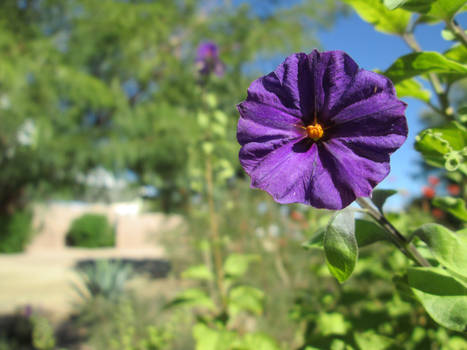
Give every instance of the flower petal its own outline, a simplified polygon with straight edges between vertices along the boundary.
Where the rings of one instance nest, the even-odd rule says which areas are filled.
[[[337,115],[344,109],[352,105],[361,101],[365,101],[376,95],[381,94],[385,96],[387,101],[397,101],[397,97],[392,82],[384,76],[379,74],[361,69],[357,71],[353,69],[346,69],[342,68],[339,74],[335,72],[328,74],[333,79],[324,80],[323,84],[327,99],[322,113],[325,120],[334,121],[337,119]],[[352,59],[346,55],[350,61]]]
[[[358,101],[344,108],[332,118],[333,125],[329,131],[329,136],[333,138],[351,136],[384,136],[391,137],[391,135],[401,136],[406,137],[408,132],[406,120],[404,114],[406,104],[399,100],[394,96],[384,92],[380,92],[366,99]],[[399,147],[403,143],[398,143]]]
[[[313,178],[308,193],[309,201],[314,206],[318,206],[315,203],[319,200],[324,204],[317,207],[324,207],[330,209],[341,209],[347,206],[351,203],[358,197],[366,197],[370,196],[372,189],[388,175],[390,168],[387,155],[381,159],[370,159],[355,153],[340,142],[335,140],[332,140],[321,145],[319,153],[323,169],[322,173],[327,175],[321,179],[317,177]],[[329,189],[336,189],[338,193],[331,194],[334,198],[331,204]],[[333,185],[323,184],[324,180],[329,181],[326,176],[330,176]]]
[[[254,81],[248,89],[248,94],[247,101],[255,101],[262,104],[274,107],[298,118],[302,118],[303,116],[312,115],[314,102],[313,93],[315,91],[314,86],[312,67],[309,56],[304,53],[296,53],[286,58],[284,62],[279,65],[277,69],[269,74]]]
[[[237,106],[241,116],[238,124],[237,135],[238,142],[243,145],[249,142],[265,142],[279,138],[290,139],[296,138],[305,135],[305,131],[300,120],[282,111],[270,106],[251,101],[245,101]]]
[[[251,144],[247,145],[249,148],[244,147],[241,152],[257,152],[256,164],[249,163],[245,169],[251,177],[251,187],[258,188],[267,191],[274,199],[280,203],[304,202],[306,188],[314,171],[314,159],[316,159],[316,144],[305,138],[305,139],[288,142],[273,150],[265,154],[260,153],[265,150]],[[241,165],[245,164],[244,160]]]

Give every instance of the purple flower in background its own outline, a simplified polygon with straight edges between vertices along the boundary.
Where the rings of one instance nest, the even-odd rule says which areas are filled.
[[[387,176],[390,170],[389,156],[403,144],[406,139],[408,130],[404,113],[406,104],[397,99],[392,82],[384,76],[359,68],[352,58],[342,51],[319,52],[315,49],[311,54],[299,53],[291,55],[273,72],[254,81],[249,88],[247,99],[237,106],[241,116],[238,125],[237,138],[242,147],[239,154],[241,164],[251,178],[251,186],[267,191],[279,203],[304,203],[318,208],[341,209],[347,206],[357,198],[370,196],[373,188]]]
[[[199,44],[197,51],[196,64],[200,73],[203,75],[209,75],[210,73],[214,73],[218,76],[222,76],[224,73],[224,69],[225,67],[219,57],[219,51],[218,47],[215,43],[210,41],[206,41]]]

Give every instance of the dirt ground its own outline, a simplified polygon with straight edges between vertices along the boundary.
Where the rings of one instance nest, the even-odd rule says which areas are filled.
[[[47,208],[40,208],[36,224],[40,229],[25,253],[17,254],[0,254],[0,313],[7,313],[28,305],[41,308],[51,312],[58,318],[68,314],[77,298],[77,293],[74,289],[73,284],[80,285],[80,278],[75,268],[78,264],[86,261],[106,258],[115,259],[124,259],[136,263],[153,265],[164,261],[165,255],[163,248],[157,242],[159,237],[164,234],[177,234],[177,228],[181,222],[181,217],[170,217],[160,214],[126,215],[112,215],[111,211],[108,218],[116,222],[117,244],[116,248],[98,249],[91,249],[69,248],[64,246],[64,237],[72,219],[84,211],[89,212],[89,208],[81,210],[51,206]],[[155,280],[138,278],[134,283],[145,284],[158,282]],[[147,284],[145,288],[152,289]]]

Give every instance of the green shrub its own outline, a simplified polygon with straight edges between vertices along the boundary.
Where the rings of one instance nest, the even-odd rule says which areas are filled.
[[[31,239],[32,233],[32,212],[27,210],[18,211],[11,215],[7,216],[0,216],[0,253],[11,253],[22,252]]]
[[[115,234],[114,230],[109,223],[106,216],[97,214],[84,214],[84,215],[74,220],[66,236],[66,243],[68,246],[85,247],[91,248],[113,246],[115,245]]]

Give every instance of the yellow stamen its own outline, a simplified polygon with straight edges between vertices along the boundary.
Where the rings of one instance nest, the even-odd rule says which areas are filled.
[[[324,132],[322,127],[320,124],[316,123],[314,125],[310,125],[306,127],[307,136],[315,141],[319,140],[323,135]]]

